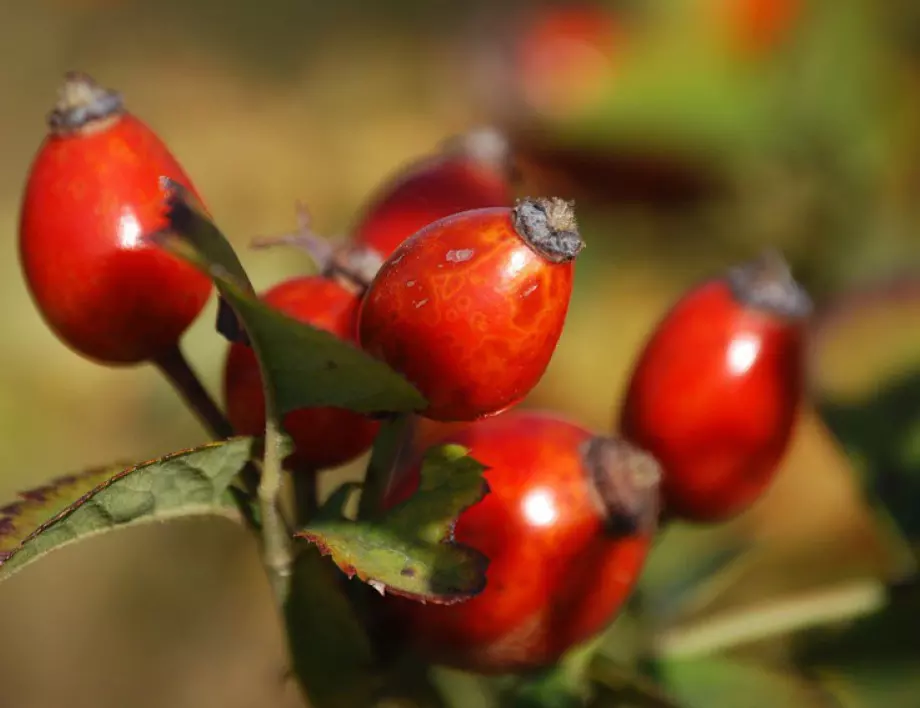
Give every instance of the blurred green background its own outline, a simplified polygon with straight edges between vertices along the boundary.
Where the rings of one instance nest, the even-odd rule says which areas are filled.
[[[305,255],[287,250],[248,252],[249,238],[293,229],[296,199],[308,204],[318,231],[345,233],[367,197],[395,170],[451,134],[487,121],[502,125],[519,148],[528,188],[576,199],[586,242],[568,325],[550,370],[527,404],[564,411],[599,430],[610,430],[637,349],[668,305],[690,284],[772,245],[782,250],[824,311],[849,288],[907,270],[920,258],[918,181],[920,170],[920,12],[911,1],[786,0],[776,21],[768,2],[752,2],[748,19],[731,11],[732,0],[652,0],[601,4],[617,23],[611,52],[584,46],[532,61],[547,75],[541,79],[515,67],[515,48],[548,3],[244,0],[37,0],[5,4],[0,31],[5,60],[0,71],[0,211],[8,257],[0,260],[4,329],[0,374],[0,499],[63,473],[118,459],[138,461],[205,441],[205,434],[152,367],[109,370],[79,359],[49,334],[30,301],[17,264],[16,233],[22,185],[63,72],[78,68],[124,93],[130,109],[154,127],[187,169],[260,289],[313,266]],[[300,706],[299,697],[279,689],[284,647],[252,543],[237,529],[197,522],[130,531],[68,549],[0,587],[0,692],[9,707]],[[686,625],[786,594],[856,587],[904,568],[900,548],[860,495],[859,481],[842,449],[809,404],[778,480],[764,499],[735,523],[714,529],[679,530],[659,548],[655,577],[670,578],[731,538],[753,549],[692,606]],[[832,321],[814,356],[815,392],[851,401],[878,391],[879,382],[920,363],[920,307],[910,289]],[[214,302],[185,339],[186,352],[216,394],[226,345],[213,331]],[[750,690],[739,690],[736,706],[750,706]],[[760,646],[758,660],[776,659],[770,647]],[[892,708],[920,705],[912,695]]]

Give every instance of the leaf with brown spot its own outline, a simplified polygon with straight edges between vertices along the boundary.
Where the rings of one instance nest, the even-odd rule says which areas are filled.
[[[478,594],[485,586],[485,573],[489,560],[479,551],[454,541],[453,532],[457,517],[465,509],[481,500],[489,489],[482,475],[485,466],[468,456],[466,448],[455,445],[445,445],[429,450],[423,463],[419,488],[413,496],[382,514],[379,519],[355,522],[333,513],[321,515],[295,535],[314,544],[350,577],[355,576],[381,591],[421,601],[442,604],[460,602]],[[339,495],[335,503],[340,509],[344,501]]]
[[[32,562],[53,551],[81,540],[125,526],[190,516],[213,515],[237,520],[241,518],[228,487],[250,457],[252,438],[235,438],[230,440],[172,454],[162,458],[126,468],[104,467],[61,478],[43,487],[20,494],[20,499],[0,509],[0,580],[5,580]]]
[[[5,562],[16,550],[22,541],[49,519],[82,497],[85,493],[125,468],[130,463],[124,463],[88,469],[78,473],[61,476],[40,487],[18,493],[18,499],[0,508],[0,563]]]

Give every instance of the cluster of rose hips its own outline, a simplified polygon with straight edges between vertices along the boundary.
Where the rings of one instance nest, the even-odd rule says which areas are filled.
[[[433,661],[485,672],[513,671],[554,663],[566,650],[597,633],[612,620],[637,582],[661,517],[696,522],[723,521],[745,510],[766,489],[788,445],[804,385],[804,345],[810,302],[778,255],[767,255],[690,289],[661,321],[638,357],[614,435],[600,435],[558,414],[514,409],[541,379],[558,342],[570,302],[575,261],[583,246],[570,203],[557,198],[516,200],[509,150],[493,131],[476,131],[403,170],[367,207],[348,241],[323,261],[320,275],[296,277],[276,285],[261,296],[268,305],[359,346],[405,376],[429,401],[422,418],[448,425],[426,443],[458,442],[485,465],[490,494],[460,515],[454,537],[490,558],[485,591],[463,603],[440,605],[386,598],[411,642]],[[83,74],[68,75],[49,121],[50,131],[31,168],[22,206],[20,245],[24,274],[39,311],[60,339],[87,358],[112,366],[174,359],[180,337],[208,300],[211,285],[206,276],[142,238],[164,226],[162,176],[196,192],[188,177],[159,138],[125,108],[119,94],[102,88]],[[353,460],[371,447],[380,422],[340,408],[317,408],[290,412],[282,423],[295,442],[294,473],[309,475]],[[245,342],[232,342],[225,362],[224,395],[232,433],[260,435],[266,420],[257,358]],[[390,507],[410,496],[419,482],[418,456],[408,460],[383,503]]]

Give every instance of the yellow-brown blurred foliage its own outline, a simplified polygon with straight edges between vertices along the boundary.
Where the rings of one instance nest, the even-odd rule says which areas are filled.
[[[63,71],[78,68],[123,91],[131,108],[156,129],[189,171],[222,227],[232,237],[258,289],[311,266],[306,256],[288,250],[247,252],[248,238],[293,228],[296,199],[308,203],[318,229],[331,234],[345,231],[361,203],[389,172],[450,134],[488,116],[467,86],[455,79],[464,70],[453,47],[424,28],[440,25],[446,37],[462,4],[396,3],[390,16],[376,3],[254,2],[103,0],[6,0],[0,25],[4,61],[0,70],[0,220],[6,257],[0,259],[3,324],[0,356],[0,494],[5,498],[56,475],[116,459],[141,460],[204,441],[207,436],[152,367],[109,370],[76,357],[47,330],[30,301],[21,277],[16,252],[17,215],[24,175],[44,133],[44,119]],[[127,532],[67,549],[0,588],[0,702],[5,708],[167,706],[172,708],[299,705],[299,697],[276,695],[284,648],[252,542],[236,529],[197,521]],[[529,405],[559,409],[600,430],[611,429],[633,358],[655,321],[688,283],[754,252],[742,222],[735,225],[736,240],[685,234],[708,223],[671,229],[672,219],[649,223],[627,208],[606,220],[602,209],[586,223],[586,265],[558,353]],[[814,415],[807,411],[778,481],[763,501],[724,532],[749,537],[761,544],[762,558],[726,591],[724,603],[743,603],[780,590],[883,570],[887,563],[842,454]],[[213,301],[184,342],[191,359],[216,394],[225,344],[213,331]],[[761,231],[784,241],[781,221]],[[789,249],[800,255],[809,245],[790,239]],[[824,233],[817,258],[834,235]],[[800,257],[812,273],[822,266]],[[866,251],[857,239],[853,255]],[[918,111],[908,105],[900,119]]]

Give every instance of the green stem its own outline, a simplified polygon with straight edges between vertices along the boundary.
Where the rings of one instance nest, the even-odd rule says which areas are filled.
[[[653,641],[654,654],[659,657],[674,658],[686,658],[712,654],[778,636],[852,620],[868,615],[882,608],[887,600],[886,587],[882,582],[874,579],[865,579],[848,582],[834,587],[769,601],[762,604],[709,617],[694,625],[671,629],[656,636]]]
[[[263,559],[273,591],[280,605],[284,606],[289,591],[292,559],[289,534],[278,504],[283,482],[282,456],[283,436],[276,416],[269,413],[267,417],[265,437],[265,445],[262,472],[258,491],[262,524]]]
[[[296,466],[292,472],[292,481],[294,501],[294,517],[297,528],[304,526],[315,514],[319,506],[318,475],[317,470]]]
[[[192,368],[178,345],[155,358],[152,362],[170,382],[186,404],[196,415],[214,440],[222,440],[232,437],[236,434],[231,425],[213,399],[209,394]],[[255,499],[258,493],[259,474],[254,464],[249,462],[240,473],[240,484],[243,495],[238,496],[238,503],[250,527],[258,528],[247,506],[249,500]]]
[[[411,414],[394,414],[385,420],[375,442],[366,473],[359,504],[358,519],[372,519],[380,514],[383,500],[389,492],[394,481],[400,459],[404,456],[404,450],[409,444],[409,439],[413,430]]]
[[[249,461],[240,473],[239,478],[239,485],[242,491],[250,501],[255,500],[258,496],[258,489],[260,481],[260,475],[256,465],[253,461]]]
[[[154,358],[152,362],[167,379],[204,426],[214,438],[220,440],[233,437],[234,431],[222,412],[205,388],[185,357],[178,344]]]

